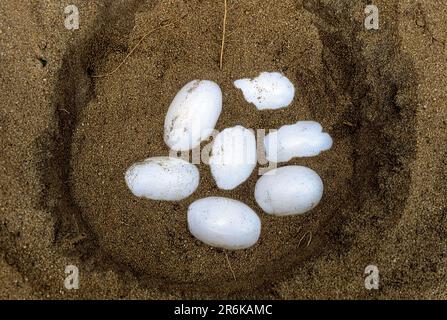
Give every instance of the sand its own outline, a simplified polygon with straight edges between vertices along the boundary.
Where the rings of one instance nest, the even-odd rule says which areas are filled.
[[[0,10],[1,108],[0,118],[1,144],[0,299],[118,299],[241,298],[294,299],[447,298],[447,266],[446,127],[446,21],[447,7],[440,1],[375,1],[380,11],[380,30],[368,31],[363,26],[365,1],[228,1],[227,33],[222,70],[219,66],[224,1],[91,1],[79,3],[80,30],[64,29],[64,6],[57,1],[30,1],[26,3],[4,0]],[[335,147],[317,157],[296,159],[289,163],[305,165],[319,172],[325,184],[325,194],[319,206],[306,215],[282,218],[267,216],[254,201],[253,190],[259,166],[246,183],[231,192],[217,189],[207,166],[200,163],[201,185],[190,198],[175,203],[144,200],[133,197],[124,184],[123,173],[133,162],[170,152],[163,141],[163,121],[170,102],[178,90],[193,78],[218,81],[224,93],[224,110],[217,124],[218,130],[238,124],[255,129],[272,129],[301,120],[317,120],[333,137]],[[259,213],[263,227],[259,243],[250,249],[232,252],[209,247],[194,239],[187,231],[186,210],[191,201],[208,196],[226,196],[243,201]],[[289,108],[273,111],[257,111],[231,83],[236,79],[255,76],[265,70],[282,72],[296,84],[296,98]],[[68,291],[64,286],[65,266],[76,265],[80,271],[80,289]],[[364,271],[367,265],[376,265],[380,273],[380,290],[365,290]],[[126,60],[128,54],[143,35],[163,25],[144,39]],[[125,60],[116,73],[106,75]]]

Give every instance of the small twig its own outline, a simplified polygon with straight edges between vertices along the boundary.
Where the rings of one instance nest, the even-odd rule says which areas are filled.
[[[345,121],[342,122],[343,124],[350,127],[354,127],[354,124],[350,122],[345,120]]]
[[[224,0],[224,10],[223,27],[222,38],[220,56],[220,62],[219,66],[222,71],[223,63],[224,48],[225,42],[226,29],[227,11],[227,0]]]
[[[161,25],[151,30],[142,36],[140,40],[138,42],[115,69],[108,73],[101,75],[95,75],[91,77],[95,78],[98,78],[107,77],[115,73],[127,60],[139,46],[148,36],[161,29],[172,25],[181,19],[177,19],[165,25]],[[182,18],[184,17],[183,15]]]
[[[298,246],[297,247],[299,248],[301,244],[301,243],[304,238],[306,234],[306,232],[300,239],[298,243]]]
[[[308,241],[306,247],[310,247],[309,246],[312,240],[312,232],[310,232],[310,236]]]
[[[310,236],[306,246],[307,247],[309,246],[312,239],[312,232],[309,231],[305,233],[300,239],[298,245],[299,248],[304,238],[309,234]]]
[[[226,35],[226,39],[230,38],[237,30],[238,29],[234,30],[230,32],[229,31]]]
[[[227,252],[225,252],[225,255],[228,265],[233,276],[233,279],[236,280],[236,277],[233,269],[229,260]]]

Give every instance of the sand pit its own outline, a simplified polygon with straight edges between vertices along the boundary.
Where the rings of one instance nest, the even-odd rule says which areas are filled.
[[[229,1],[222,69],[220,63],[223,5],[214,1],[92,1],[87,5],[80,5],[81,29],[69,31],[63,25],[63,6],[33,1],[29,5],[7,0],[0,12],[0,37],[3,63],[0,129],[3,139],[0,244],[3,297],[64,298],[268,298],[291,299],[316,298],[446,298],[446,243],[447,229],[445,148],[446,134],[446,25],[442,18],[447,12],[441,1],[378,1],[381,22],[379,31],[367,31],[363,25],[365,1]],[[132,163],[148,157],[166,155],[170,151],[163,141],[163,125],[166,111],[177,90],[192,79],[210,79],[220,84],[223,92],[223,111],[216,126],[218,130],[240,124],[248,128],[272,129],[301,120],[319,121],[334,140],[333,148],[317,157],[293,159],[289,164],[306,165],[319,173],[326,187],[321,203],[306,215],[277,218],[264,214],[255,201],[253,191],[259,166],[247,181],[233,191],[218,190],[206,164],[199,164],[201,183],[194,195],[177,203],[136,199],[125,186],[124,172]],[[188,233],[185,214],[191,201],[210,196],[223,196],[242,201],[259,213],[263,227],[259,243],[248,250],[227,251],[203,245]],[[258,76],[264,70],[283,72],[297,87],[292,105],[286,109],[257,111],[232,84],[235,79]],[[372,264],[380,268],[380,290],[364,289],[364,268]],[[80,290],[64,289],[65,266],[77,265],[81,273]],[[32,27],[20,22],[25,15],[33,21]],[[138,45],[141,37],[159,26]]]

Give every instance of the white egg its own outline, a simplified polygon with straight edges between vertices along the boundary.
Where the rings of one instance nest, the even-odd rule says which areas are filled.
[[[214,82],[206,80],[194,80],[185,85],[176,95],[169,107],[165,120],[164,127],[164,141],[172,150],[179,151],[185,151],[190,150],[198,146],[200,142],[209,138],[216,124],[222,109],[222,93],[220,87]]]
[[[295,92],[295,88],[289,79],[282,74],[277,72],[263,72],[257,77],[253,79],[248,78],[236,80],[234,84],[237,88],[241,89],[245,99],[247,102],[252,103],[260,110],[267,109],[277,109],[286,107],[292,103]]]
[[[274,162],[285,162],[290,160],[295,157],[309,157],[318,155],[323,151],[329,150],[332,146],[333,141],[331,137],[328,133],[322,132],[322,127],[319,123],[312,121],[298,121],[296,124],[283,126],[278,130],[267,135],[264,139],[264,144],[267,160]]]
[[[248,179],[256,165],[257,159],[256,140],[253,132],[239,125],[225,129],[215,137],[212,148],[211,155],[209,162],[212,174],[218,187],[225,190],[232,190]]]
[[[321,200],[323,193],[323,182],[316,172],[306,167],[300,166],[287,166],[269,171],[258,180],[255,187],[255,198],[257,203],[266,213],[281,216],[299,214],[304,213],[314,208]]]
[[[188,228],[192,235],[201,241],[211,246],[234,250],[247,248],[255,244],[259,239],[261,228],[261,222],[257,214],[249,207],[243,203],[232,199],[220,197],[209,197],[193,202],[188,209]]]
[[[199,172],[195,165],[178,158],[166,157],[153,157],[132,165],[125,173],[125,180],[128,187],[135,196],[147,198],[155,200],[178,201],[190,196],[197,188],[199,184]]]

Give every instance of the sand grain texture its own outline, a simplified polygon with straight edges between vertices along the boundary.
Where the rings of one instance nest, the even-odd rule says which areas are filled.
[[[222,31],[223,1],[91,1],[80,4],[81,29],[70,32],[63,27],[63,5],[55,1],[3,1],[0,11],[0,98],[1,168],[0,263],[0,298],[69,299],[102,298],[156,299],[199,298],[446,298],[447,211],[446,206],[446,71],[446,5],[441,1],[377,1],[382,21],[378,31],[366,31],[363,26],[365,1],[228,1],[227,27],[222,71],[219,67]],[[242,124],[248,128],[275,128],[301,120],[318,120],[334,139],[334,148],[314,158],[295,159],[290,163],[309,166],[320,174],[325,184],[325,195],[320,205],[307,215],[281,218],[266,216],[254,201],[253,190],[258,176],[254,172],[247,182],[230,192],[217,189],[206,164],[199,165],[201,184],[195,195],[176,204],[137,199],[126,188],[123,175],[128,166],[147,157],[165,155],[170,151],[163,142],[163,119],[174,94],[191,79],[207,79],[219,82],[224,94],[224,108],[216,129]],[[248,250],[227,253],[236,277],[235,281],[224,251],[202,245],[187,232],[186,209],[193,200],[216,195],[242,200],[259,213],[263,226],[260,242]],[[282,71],[296,84],[296,99],[288,109],[258,112],[231,83],[236,79],[255,76],[262,71]],[[65,265],[76,264],[81,272],[81,289],[69,292],[63,287]],[[380,291],[364,290],[364,268],[371,263],[380,267]],[[122,62],[142,36],[156,27],[175,21],[144,39],[116,72],[100,79]]]

